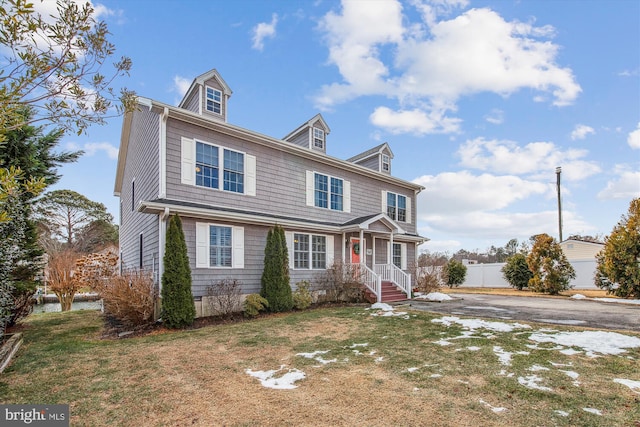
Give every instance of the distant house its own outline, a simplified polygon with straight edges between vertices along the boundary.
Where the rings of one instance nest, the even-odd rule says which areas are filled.
[[[604,248],[604,244],[598,242],[588,241],[570,238],[561,242],[560,245],[565,255],[569,261],[580,260],[595,260],[596,255]]]
[[[386,143],[344,161],[327,155],[330,128],[319,113],[281,139],[268,136],[227,123],[228,101],[233,92],[215,69],[196,78],[177,107],[142,97],[138,97],[138,109],[124,116],[114,194],[120,198],[120,257],[124,267],[151,270],[158,282],[162,274],[167,220],[173,213],[181,216],[192,271],[193,293],[197,300],[206,295],[207,289],[214,281],[229,278],[241,280],[243,294],[259,292],[267,233],[277,223],[285,229],[288,249],[291,285],[306,279],[312,283],[336,261],[357,266],[366,285],[379,301],[383,299],[382,286],[392,287],[408,294],[411,289],[410,267],[416,260],[417,246],[427,240],[417,234],[417,196],[423,186],[391,176],[393,153]]]

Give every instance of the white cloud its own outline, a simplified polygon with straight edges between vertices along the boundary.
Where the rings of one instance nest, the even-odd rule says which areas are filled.
[[[185,95],[191,84],[191,80],[188,79],[180,76],[176,75],[173,80],[174,86],[174,90],[182,97]]]
[[[640,149],[640,124],[639,122],[637,129],[629,133],[627,141],[629,145],[632,149]]]
[[[497,125],[502,124],[504,121],[504,111],[499,109],[492,109],[491,112],[484,117],[487,122]]]
[[[448,112],[456,111],[458,99],[483,91],[506,96],[523,89],[533,89],[537,101],[541,95],[549,95],[554,105],[561,106],[571,104],[581,91],[570,69],[555,64],[559,46],[548,40],[556,33],[553,27],[515,21],[508,22],[491,9],[471,9],[450,20],[439,18],[443,14],[450,14],[455,8],[467,6],[466,0],[442,1],[412,1],[411,5],[421,12],[421,22],[409,22],[399,1],[375,2],[365,10],[357,0],[343,0],[339,13],[331,11],[321,21],[319,27],[325,34],[329,49],[329,62],[337,66],[343,81],[323,86],[315,99],[317,108],[325,110],[359,96],[381,95],[396,99],[399,105],[394,113],[390,107],[378,107],[372,115],[372,123],[394,133],[406,132],[415,133],[458,132],[459,119],[448,116]],[[403,125],[396,126],[390,118],[398,118],[404,121]],[[415,124],[416,119],[427,119],[427,124]],[[434,117],[447,121],[439,123]],[[501,120],[491,115],[492,120]]]
[[[572,181],[581,180],[600,172],[601,168],[594,162],[583,160],[588,154],[587,150],[571,149],[564,151],[551,142],[532,142],[521,147],[513,141],[495,140],[486,140],[482,137],[464,142],[457,151],[462,166],[495,173],[500,173],[520,175],[529,175],[540,178],[547,176],[554,177],[556,166],[562,166],[563,176]]]
[[[116,160],[118,157],[119,149],[111,144],[107,142],[87,143],[81,146],[72,142],[66,143],[66,148],[69,150],[83,150],[86,156],[93,156],[99,154],[99,152],[104,152],[109,159]]]
[[[571,134],[571,138],[572,140],[585,139],[588,134],[595,134],[595,130],[591,127],[586,125],[580,124],[578,124],[572,132]]]
[[[458,132],[461,119],[455,118],[445,117],[442,111],[435,111],[433,110],[429,112],[418,109],[394,111],[386,107],[379,107],[374,110],[370,117],[371,123],[388,131],[394,134],[409,133],[419,135],[435,133],[447,133]]]
[[[264,47],[264,40],[267,38],[274,38],[276,35],[276,27],[278,20],[278,15],[275,13],[272,14],[272,19],[270,23],[265,23],[265,22],[257,24],[253,29],[253,38],[252,36],[253,43],[252,48],[256,50],[262,51]]]
[[[603,200],[612,199],[632,199],[640,196],[640,171],[636,170],[631,170],[628,166],[618,165],[614,168],[615,178],[607,182],[606,188],[599,192],[597,196],[598,198]]]

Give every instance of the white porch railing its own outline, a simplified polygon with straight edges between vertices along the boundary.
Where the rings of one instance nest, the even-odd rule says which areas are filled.
[[[344,277],[343,280],[353,280],[366,286],[376,296],[377,302],[381,302],[382,293],[381,278],[372,270],[363,263],[357,264],[345,264],[343,274],[350,277]]]
[[[400,288],[406,294],[408,299],[410,299],[412,295],[411,275],[406,273],[393,264],[374,264],[374,272],[380,277],[382,281],[387,281],[391,282]]]

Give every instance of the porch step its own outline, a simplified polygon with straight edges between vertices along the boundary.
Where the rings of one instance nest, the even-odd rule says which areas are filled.
[[[381,302],[391,302],[402,301],[407,300],[407,295],[398,288],[391,282],[384,281],[381,284],[382,288]],[[365,289],[365,299],[370,302],[373,303],[377,302],[376,295],[368,289]]]

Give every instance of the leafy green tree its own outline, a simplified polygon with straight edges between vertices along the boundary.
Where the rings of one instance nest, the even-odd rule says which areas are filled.
[[[39,3],[22,0],[3,0],[0,4],[0,43],[3,47],[2,52],[3,71],[0,77],[0,137],[4,137],[5,132],[22,128],[26,125],[44,121],[57,127],[63,132],[73,130],[80,134],[92,123],[104,123],[105,117],[114,105],[118,113],[134,110],[135,94],[123,87],[118,95],[112,85],[117,77],[128,75],[132,64],[130,58],[124,57],[113,63],[113,70],[106,74],[102,72],[103,66],[115,53],[115,46],[107,39],[109,32],[105,22],[96,20],[94,10],[90,2],[81,3],[71,0],[58,0],[55,14],[43,16],[37,9]],[[34,115],[27,119],[21,112],[26,107],[33,107]]]
[[[274,228],[269,230],[265,247],[264,268],[261,280],[261,290],[260,295],[268,301],[268,307],[270,311],[275,312],[290,311],[293,307],[293,303],[292,292],[290,284],[288,255],[285,236],[284,229],[277,224]]]
[[[164,258],[164,271],[162,277],[162,321],[168,328],[183,328],[193,324],[195,317],[195,306],[191,290],[192,282],[186,244],[181,221],[178,215],[173,215],[170,219],[166,235],[166,244]]]
[[[598,287],[623,298],[640,298],[640,198],[636,198],[631,201],[627,215],[622,217],[611,233],[605,240],[605,245],[602,251],[596,256],[597,264],[595,283]]]
[[[513,287],[520,290],[528,286],[529,280],[533,277],[533,273],[529,269],[527,263],[525,254],[521,253],[516,253],[507,259],[506,263],[501,270],[506,281]]]
[[[54,151],[59,143],[62,136],[62,131],[44,132],[44,128],[27,125],[20,128],[7,132],[5,140],[0,153],[0,166],[7,168],[15,167],[21,170],[20,182],[25,182],[31,179],[41,180],[46,187],[57,182],[60,178],[56,167],[75,161],[81,155],[82,151],[68,152],[64,151],[58,152]],[[22,204],[22,219],[25,223],[24,236],[18,243],[22,252],[21,258],[15,262],[12,274],[17,289],[30,290],[34,291],[36,284],[34,280],[35,276],[40,273],[43,267],[42,256],[44,251],[38,241],[38,231],[37,222],[33,219],[32,203],[35,196],[29,192],[22,192],[21,196]],[[27,108],[22,111],[27,121],[33,115],[31,108]]]
[[[65,248],[75,248],[79,241],[82,231],[96,221],[101,221],[111,223],[113,219],[112,215],[108,213],[104,204],[92,201],[83,195],[71,190],[56,190],[46,194],[36,201],[37,220],[42,224],[42,229],[49,233],[48,237],[54,240],[61,240]]]
[[[466,275],[467,271],[467,267],[459,261],[452,257],[444,267],[444,274],[446,278],[447,285],[451,288],[458,286],[464,282]]]
[[[570,289],[570,280],[576,277],[575,271],[567,259],[560,246],[552,237],[546,234],[541,234],[532,237],[533,241],[533,246],[526,259],[527,264],[533,275],[528,284],[529,289],[535,292],[548,293],[552,295],[556,295],[563,291]]]

